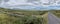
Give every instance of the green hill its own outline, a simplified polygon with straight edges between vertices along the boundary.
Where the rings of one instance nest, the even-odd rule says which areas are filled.
[[[51,12],[55,15],[60,18],[60,10],[52,10]]]
[[[42,14],[43,15],[48,11],[34,11],[22,10],[16,10],[3,8],[0,8],[0,24],[40,24],[44,23],[43,20]]]

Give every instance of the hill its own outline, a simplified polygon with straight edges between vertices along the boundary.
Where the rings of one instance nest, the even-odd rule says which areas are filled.
[[[55,15],[60,18],[60,10],[51,10],[51,12]]]
[[[0,24],[40,24],[44,23],[43,20],[44,20],[42,16],[43,15],[48,12],[46,11],[35,11],[23,10],[16,10],[12,9],[0,8]]]

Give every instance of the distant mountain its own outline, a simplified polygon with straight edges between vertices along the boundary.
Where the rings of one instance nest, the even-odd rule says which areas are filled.
[[[60,10],[59,6],[50,6],[46,7],[40,6],[28,5],[16,5],[14,6],[3,6],[4,8],[15,9],[15,10],[17,9],[20,10],[18,9],[29,10]]]

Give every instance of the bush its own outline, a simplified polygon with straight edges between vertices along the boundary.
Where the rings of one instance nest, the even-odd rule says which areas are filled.
[[[5,18],[0,20],[0,24],[42,24],[43,22],[42,21],[42,17],[39,18],[35,16],[23,16],[25,17],[20,16],[22,17],[11,17]]]
[[[42,24],[43,23],[43,19],[40,15],[41,15],[45,14],[45,10],[44,12],[42,11],[27,11],[23,10],[25,11],[18,10],[14,10],[1,8],[0,10],[4,12],[2,13],[0,13],[0,17],[1,15],[0,20],[0,24]],[[20,16],[20,15],[24,15],[25,16]],[[36,16],[32,16],[32,15],[36,15]],[[38,14],[40,16],[37,17]]]
[[[19,17],[21,18],[17,20],[12,23],[19,24],[42,24],[42,18],[38,18],[34,16],[33,17],[31,16],[26,16],[22,17]]]

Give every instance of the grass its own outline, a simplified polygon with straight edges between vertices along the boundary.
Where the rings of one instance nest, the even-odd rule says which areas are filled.
[[[48,13],[44,13],[46,14],[42,15],[43,17],[43,24],[48,24]]]
[[[31,11],[19,10],[14,10],[2,8],[0,8],[0,24],[43,24],[41,23],[47,24],[47,18],[46,20],[47,16],[48,15],[45,15],[47,12],[48,11]],[[42,18],[43,15],[45,16],[43,17]],[[21,16],[20,17],[20,15],[21,15]],[[23,15],[25,16],[22,16]],[[43,20],[44,20],[44,21],[43,22]]]
[[[60,10],[52,10],[51,12],[55,15],[60,18]]]

